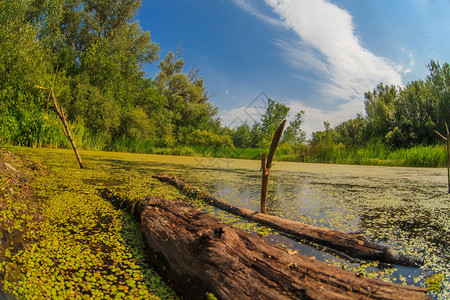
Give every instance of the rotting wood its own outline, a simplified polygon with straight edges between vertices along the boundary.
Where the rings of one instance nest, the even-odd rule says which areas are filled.
[[[376,244],[369,241],[365,236],[361,234],[340,232],[335,230],[317,227],[299,222],[281,218],[271,215],[256,212],[252,210],[225,203],[203,191],[195,187],[188,185],[174,176],[170,176],[163,174],[151,176],[163,182],[171,184],[189,196],[194,197],[218,208],[247,219],[269,227],[295,238],[319,244],[344,253],[352,257],[402,265],[418,267],[422,265],[423,261],[420,258],[407,255],[397,252],[389,247]]]
[[[58,105],[56,97],[53,92],[53,88],[54,87],[50,88],[49,97],[52,97],[54,107],[57,114],[63,124],[64,128],[62,126],[61,128],[63,132],[68,139],[71,144],[76,156],[76,158],[78,162],[81,169],[85,168],[84,167],[80,156],[74,140],[71,134],[70,129],[67,123],[65,116],[64,109]],[[37,85],[34,87],[41,89],[47,90],[47,88]],[[56,75],[55,73],[55,78],[53,83],[53,85],[56,80]],[[48,100],[47,102],[47,110],[48,108]]]
[[[63,107],[60,107],[58,104],[52,88],[50,90],[50,94],[53,100],[53,103],[56,111],[60,119],[63,124],[64,128],[62,128],[63,131],[66,136],[70,142],[75,153],[78,162],[81,169],[84,167],[80,156],[78,151],[74,140],[72,136],[68,125],[65,116]]]
[[[274,156],[282,135],[286,122],[286,120],[283,120],[278,127],[274,134],[274,136],[270,147],[269,154],[267,158],[267,164],[266,161],[266,155],[264,152],[261,158],[262,184],[261,189],[261,194],[260,213],[266,213],[266,204],[268,185],[270,172]]]
[[[302,255],[288,251],[242,231],[231,227],[181,201],[171,201],[156,197],[149,196],[143,199],[133,200],[140,202],[134,213],[140,220],[142,233],[153,264],[159,273],[171,282],[177,293],[185,299],[206,299],[209,292],[219,299],[409,299],[427,299],[426,289],[389,283],[360,276]],[[102,197],[120,205],[120,198],[105,190]],[[125,204],[121,207],[131,208],[130,200],[124,200]]]

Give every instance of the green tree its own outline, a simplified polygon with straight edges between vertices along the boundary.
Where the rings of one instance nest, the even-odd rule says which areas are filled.
[[[328,144],[330,144],[337,143],[338,135],[335,129],[331,128],[331,126],[330,122],[326,121],[323,122],[324,126],[324,131],[320,131],[314,132],[312,134],[312,138],[310,142],[311,145]]]
[[[388,143],[396,147],[407,146],[411,146],[419,144],[429,144],[434,140],[434,136],[430,134],[436,128],[437,116],[437,101],[432,95],[429,84],[421,80],[417,80],[409,83],[401,89],[400,94],[396,103],[396,113],[395,118],[396,122],[394,130],[389,136]]]
[[[269,98],[267,101],[267,107],[265,113],[262,115],[261,124],[262,141],[260,143],[260,147],[264,148],[270,146],[273,136],[277,128],[282,121],[287,118],[290,108],[284,104]]]
[[[363,143],[365,138],[366,132],[367,120],[359,113],[356,118],[345,121],[341,123],[334,128],[338,136],[337,139],[338,142],[349,145],[359,145]]]
[[[306,113],[303,111],[299,111],[301,112],[297,113],[294,120],[289,122],[289,125],[284,132],[282,141],[294,144],[302,143],[306,141],[306,134],[301,128],[301,126],[303,122],[303,115]]]
[[[240,148],[248,148],[252,146],[253,142],[253,138],[250,127],[247,123],[244,123],[239,126],[235,130],[232,135],[232,140],[235,147]]]
[[[61,105],[65,107],[70,121],[81,120],[92,134],[102,134],[109,140],[120,133],[121,122],[127,122],[127,116],[131,112],[142,112],[135,108],[135,103],[141,102],[146,98],[142,91],[146,86],[142,68],[158,59],[158,46],[151,41],[149,32],[142,30],[134,18],[141,4],[140,0],[32,0],[26,14],[26,19],[37,27],[39,42],[49,50],[54,72],[58,72],[58,86],[56,92]]]
[[[436,102],[437,115],[436,122],[440,131],[445,132],[444,125],[445,122],[450,123],[450,66],[447,62],[441,65],[438,61],[431,60],[431,61],[427,66],[431,74],[427,76],[426,81],[429,85],[431,94]]]
[[[39,36],[43,43],[53,51],[58,67],[72,70],[76,69],[77,63],[81,61],[81,56],[93,45],[102,40],[107,40],[110,45],[110,52],[124,52],[138,61],[138,68],[153,62],[157,59],[158,46],[150,40],[150,35],[148,31],[142,31],[138,23],[134,18],[142,2],[138,0],[33,0],[27,14],[27,19],[40,28]]]
[[[165,58],[160,62],[159,67],[160,71],[155,78],[155,84],[158,92],[165,96],[167,100],[167,107],[170,111],[172,123],[174,124],[174,133],[179,142],[183,142],[191,132],[197,129],[202,130],[208,129],[211,120],[217,113],[217,108],[212,106],[208,101],[208,97],[207,92],[204,86],[203,78],[198,75],[198,70],[192,71],[187,74],[183,73],[184,61],[179,58],[179,54],[169,52]]]
[[[49,79],[48,72],[50,66],[46,61],[47,56],[44,49],[37,40],[37,30],[25,21],[25,14],[28,8],[28,1],[24,0],[0,0],[0,136],[5,140],[11,142],[17,137],[24,134],[20,129],[24,126],[21,120],[24,116],[33,115],[40,115],[43,107],[45,107],[46,99],[45,93],[41,90],[35,88],[35,85],[43,85],[46,80]],[[33,113],[26,113],[27,110],[33,111]],[[28,131],[29,128],[23,128]]]
[[[365,93],[365,107],[368,123],[368,129],[372,137],[380,137],[384,138],[386,134],[394,128],[395,120],[395,104],[399,95],[399,88],[393,85],[389,86],[381,83],[371,92]]]

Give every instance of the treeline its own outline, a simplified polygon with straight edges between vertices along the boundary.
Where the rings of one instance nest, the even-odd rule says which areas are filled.
[[[366,116],[359,115],[355,118],[344,122],[333,128],[325,121],[325,130],[313,133],[311,143],[312,145],[327,142],[349,145],[361,145],[377,140],[388,146],[395,148],[410,147],[420,145],[431,145],[437,143],[438,137],[433,133],[434,129],[446,134],[445,123],[450,121],[450,65],[446,63],[442,64],[433,60],[427,66],[430,73],[425,80],[412,81],[403,87],[385,85],[381,83],[372,91],[365,93],[365,108]]]
[[[49,105],[48,91],[39,87],[49,88],[53,87],[58,100],[65,110],[80,147],[90,149],[114,149],[137,143],[145,142],[147,146],[170,147],[180,143],[187,143],[194,138],[191,134],[196,130],[218,130],[221,124],[216,119],[217,108],[211,105],[201,77],[197,70],[184,71],[184,62],[179,53],[170,52],[159,62],[159,72],[152,77],[146,75],[142,68],[159,60],[159,46],[151,40],[149,32],[142,30],[135,18],[142,1],[134,0],[127,1],[111,0],[55,0],[51,1],[33,0],[0,0],[0,136],[2,141],[29,146],[68,146]],[[228,138],[219,138],[218,145],[232,145]]]
[[[279,123],[288,116],[290,108],[284,104],[269,98],[260,121],[252,124],[242,124],[236,128],[223,127],[217,115],[217,107],[212,106],[198,69],[185,71],[181,51],[170,52],[160,61],[159,45],[151,40],[150,33],[142,30],[135,18],[141,4],[140,0],[0,0],[0,142],[37,147],[70,147],[53,112],[48,96],[48,89],[53,88],[59,102],[64,108],[79,148],[94,150],[103,150],[257,158],[269,146],[274,132]],[[442,148],[433,147],[439,140],[432,130],[445,131],[445,122],[450,120],[450,66],[432,60],[428,66],[430,73],[425,80],[414,81],[403,87],[380,84],[372,91],[365,93],[365,114],[332,127],[329,122],[324,122],[324,130],[313,133],[311,139],[307,141],[302,126],[304,111],[298,112],[286,128],[277,155],[278,159],[298,161],[319,162],[442,166]],[[415,148],[417,153],[428,153],[425,157],[406,163],[412,154],[399,150]],[[155,74],[145,74],[144,67],[159,61],[159,71]]]
[[[171,148],[187,145],[206,147],[256,148],[267,146],[276,127],[288,114],[290,108],[269,98],[267,111],[260,122],[251,126],[243,124],[236,129],[223,128],[217,116],[217,107],[212,107],[198,69],[185,72],[181,51],[169,52],[159,63],[159,72],[152,77],[146,75],[142,68],[159,60],[159,46],[150,39],[150,33],[142,30],[135,18],[142,1],[135,0],[126,1],[102,0],[58,0],[52,1],[30,0],[1,0],[0,55],[0,138],[4,142],[28,146],[70,147],[60,129],[48,98],[48,88],[53,89],[71,124],[77,144],[83,149],[150,152],[154,148]],[[304,142],[305,133],[300,130],[302,111],[289,126],[284,136],[284,142]]]

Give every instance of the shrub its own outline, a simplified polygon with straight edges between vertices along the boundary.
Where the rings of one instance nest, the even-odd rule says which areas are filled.
[[[226,135],[218,135],[214,133],[203,130],[195,130],[186,138],[187,144],[195,146],[210,147],[234,147],[233,143],[230,137]]]

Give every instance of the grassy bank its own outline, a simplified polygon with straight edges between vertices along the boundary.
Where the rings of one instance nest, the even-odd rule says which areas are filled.
[[[428,146],[419,145],[411,148],[394,149],[378,141],[359,146],[342,144],[324,143],[315,145],[293,144],[280,144],[274,160],[285,161],[364,165],[398,166],[417,167],[446,167],[446,150],[444,144]],[[159,145],[153,141],[144,139],[140,140],[134,140],[120,139],[108,142],[100,136],[93,135],[85,131],[84,126],[73,126],[73,132],[77,145],[80,149],[97,151],[101,150],[119,152],[142,153],[153,154],[226,158],[246,159],[259,160],[264,152],[268,152],[269,149],[222,147],[216,147],[181,145]],[[53,120],[47,120],[48,124],[36,135],[23,135],[28,137],[22,141],[14,138],[4,139],[2,142],[22,146],[57,148],[70,148],[70,144],[60,131]]]

